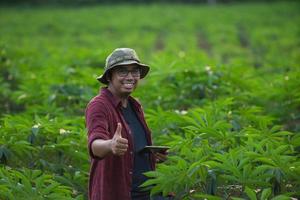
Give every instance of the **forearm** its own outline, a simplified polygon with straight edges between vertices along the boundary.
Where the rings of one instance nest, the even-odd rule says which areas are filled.
[[[107,140],[97,139],[93,141],[91,146],[93,154],[98,157],[102,158],[111,153],[112,153],[111,142],[111,140]]]

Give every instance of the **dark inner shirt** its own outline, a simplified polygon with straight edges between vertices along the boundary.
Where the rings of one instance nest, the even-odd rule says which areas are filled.
[[[151,171],[149,154],[145,153],[139,153],[140,150],[144,148],[147,144],[146,134],[144,129],[141,123],[138,119],[134,110],[130,102],[129,102],[127,107],[126,108],[122,108],[122,113],[125,119],[131,130],[133,138],[134,148],[134,164],[132,180],[132,197],[135,198],[133,197],[143,196],[148,194],[148,192],[143,192],[139,187],[143,182],[147,180],[146,175],[145,177],[142,173],[146,172],[147,171]]]

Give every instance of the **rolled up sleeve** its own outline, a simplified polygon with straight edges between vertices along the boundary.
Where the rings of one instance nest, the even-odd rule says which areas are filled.
[[[94,159],[101,159],[93,154],[91,146],[92,142],[97,139],[101,139],[106,140],[110,139],[109,126],[108,121],[108,117],[106,111],[106,107],[102,103],[95,101],[96,102],[91,102],[87,107],[85,116],[86,118],[86,126],[88,134],[88,148],[90,156]]]

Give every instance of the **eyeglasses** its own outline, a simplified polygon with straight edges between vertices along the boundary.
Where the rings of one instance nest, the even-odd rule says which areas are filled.
[[[135,68],[131,70],[126,70],[128,69],[121,67],[123,68],[117,68],[116,71],[117,75],[121,77],[125,77],[128,76],[129,72],[130,72],[133,77],[139,77],[140,75],[140,70],[139,68]]]

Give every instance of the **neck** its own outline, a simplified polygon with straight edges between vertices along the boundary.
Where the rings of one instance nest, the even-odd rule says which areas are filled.
[[[128,98],[124,99],[121,99],[121,101],[122,107],[126,108],[128,104]]]
[[[123,107],[127,107],[129,94],[127,95],[123,95],[121,96],[116,93],[113,88],[108,86],[108,88],[107,88],[115,97],[119,102],[120,100]]]

